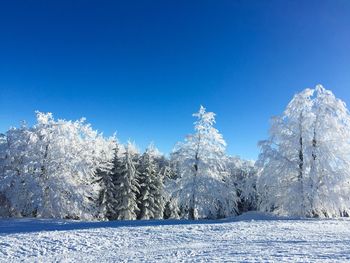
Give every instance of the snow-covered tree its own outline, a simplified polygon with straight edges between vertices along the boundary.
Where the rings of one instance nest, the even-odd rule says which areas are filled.
[[[117,219],[117,213],[116,208],[118,205],[118,201],[116,195],[118,190],[116,184],[118,177],[118,170],[122,165],[122,157],[120,151],[121,146],[115,141],[114,157],[110,169],[105,171],[98,171],[100,179],[101,189],[99,203],[101,213],[101,217],[109,220],[113,220]]]
[[[305,144],[311,140],[310,135],[310,130],[312,122],[312,114],[311,116],[313,90],[307,89],[296,95],[288,105],[283,115],[276,117],[272,120],[272,126],[270,130],[271,135],[269,140],[260,142],[262,152],[259,157],[259,165],[264,167],[259,181],[259,193],[261,197],[261,202],[260,207],[264,210],[274,210],[280,212],[287,211],[292,214],[301,215],[305,215],[305,193],[304,189],[305,177]]]
[[[163,219],[179,219],[180,217],[181,211],[180,211],[177,198],[174,193],[176,193],[177,187],[176,179],[178,178],[174,164],[169,160],[165,158],[164,159],[164,164],[160,171],[162,175],[164,184],[164,188],[163,195],[165,207],[164,205]]]
[[[332,92],[323,88],[322,86],[318,85],[315,90],[315,94],[313,112],[314,116],[312,134],[312,140],[307,150],[310,169],[309,173],[308,194],[308,204],[311,216],[329,216],[350,215],[350,119],[350,115],[344,102],[336,98]]]
[[[227,160],[227,167],[229,174],[230,179],[228,183],[232,183],[237,188],[237,192],[239,199],[238,203],[239,213],[241,213],[249,211],[256,210],[257,206],[257,194],[256,190],[257,176],[257,170],[255,167],[255,162],[251,161],[244,160],[238,157],[229,156]]]
[[[152,145],[150,145],[142,156],[140,166],[140,188],[139,203],[140,213],[139,215],[140,219],[163,219],[164,202],[163,191],[164,191],[163,180],[160,171],[155,162],[155,158],[157,155],[157,149]]]
[[[100,134],[93,130],[89,124],[85,124],[85,119],[73,122],[62,120],[54,120],[51,113],[46,114],[37,112],[37,122],[31,129],[24,126],[19,129],[14,128],[7,132],[7,138],[5,175],[0,183],[2,189],[10,203],[13,215],[61,218],[72,218],[91,219],[98,215],[98,210],[94,201],[98,198],[99,190],[99,184],[94,183],[96,179],[96,170],[106,170],[112,156],[112,147],[111,140],[107,140]]]
[[[177,168],[179,177],[176,182],[176,186],[173,190],[172,194],[178,201],[183,215],[191,219],[206,218],[215,218],[219,216],[228,216],[237,213],[237,200],[236,189],[225,184],[225,179],[227,179],[227,173],[225,170],[226,159],[225,150],[226,144],[222,136],[214,126],[215,122],[215,114],[211,112],[206,112],[205,108],[201,106],[199,112],[192,115],[198,119],[194,124],[195,134],[187,136],[185,142],[177,144],[172,154],[172,161]]]
[[[36,209],[37,203],[34,202],[33,198],[40,190],[34,182],[31,173],[33,169],[28,167],[28,165],[31,161],[31,155],[27,153],[28,144],[31,142],[30,137],[30,131],[23,123],[20,128],[11,128],[6,134],[1,145],[1,166],[0,190],[3,202],[7,204],[7,216],[36,216]],[[35,189],[30,189],[31,186]]]
[[[6,140],[7,142],[6,137],[5,135],[0,133],[0,181],[3,181],[5,174],[5,165],[7,156],[6,155],[6,146],[7,148]],[[10,205],[8,200],[5,194],[0,191],[0,217],[6,217],[10,216]],[[0,187],[1,190],[3,188],[1,187]]]
[[[164,219],[179,219],[180,217],[180,212],[178,204],[177,199],[169,197],[170,198],[165,200],[167,200],[165,204],[164,211],[164,216],[163,214]]]
[[[274,211],[281,214],[304,216],[336,216],[348,211],[350,206],[349,200],[350,126],[349,114],[344,103],[336,98],[331,92],[319,85],[314,89],[307,89],[296,95],[288,105],[283,115],[273,119],[269,140],[260,142],[261,149],[258,164],[261,168],[258,184],[258,190],[260,198],[260,209],[267,211]]]
[[[124,155],[120,162],[118,162],[114,168],[117,175],[116,184],[115,182],[116,190],[115,197],[117,201],[117,205],[115,209],[116,213],[116,219],[121,220],[134,220],[137,218],[137,214],[139,210],[137,204],[137,195],[139,194],[139,190],[138,173],[135,166],[135,162],[133,159],[133,147],[129,142],[125,149]]]

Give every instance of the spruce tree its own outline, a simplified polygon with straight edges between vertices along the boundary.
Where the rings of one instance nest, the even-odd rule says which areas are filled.
[[[98,171],[101,177],[102,183],[102,188],[100,197],[102,217],[111,220],[117,220],[117,214],[116,209],[118,205],[118,201],[116,198],[116,194],[118,190],[116,186],[117,182],[118,175],[118,171],[120,171],[122,166],[122,160],[119,155],[120,153],[120,148],[117,142],[115,144],[114,155],[110,171]]]
[[[165,204],[164,211],[163,215],[164,219],[179,219],[180,217],[180,211],[178,206],[177,201],[176,199],[170,198]]]
[[[142,156],[140,166],[141,170],[140,177],[140,189],[139,204],[140,212],[139,219],[159,219],[163,218],[164,203],[163,192],[163,184],[161,175],[157,166],[154,159],[154,154],[155,150],[153,146],[150,146]]]
[[[120,165],[118,164],[115,168],[115,172],[117,175],[116,183],[115,184],[116,188],[115,197],[117,204],[115,209],[116,213],[116,219],[121,220],[135,220],[137,216],[137,212],[139,211],[137,204],[137,195],[139,191],[138,173],[136,169],[132,154],[130,151],[129,143],[125,150],[124,156]]]

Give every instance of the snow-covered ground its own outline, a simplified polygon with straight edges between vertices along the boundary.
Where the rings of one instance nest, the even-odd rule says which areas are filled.
[[[186,221],[137,221],[115,222],[79,222],[59,220],[19,219],[6,219],[0,220],[0,262],[15,262],[19,261],[38,262],[122,262],[128,261],[145,262],[230,262],[234,261],[247,262],[282,261],[291,262],[309,261],[316,262],[350,261],[350,220],[343,219],[335,220],[302,220],[287,218],[275,218],[271,216],[254,213],[249,213],[231,220],[190,222]]]

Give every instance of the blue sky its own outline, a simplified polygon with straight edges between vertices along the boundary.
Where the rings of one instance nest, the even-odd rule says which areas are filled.
[[[55,117],[69,119],[86,117],[93,127],[109,135],[116,131],[121,142],[132,139],[143,149],[151,140],[166,154],[170,151],[176,142],[192,131],[192,113],[198,110],[200,104],[217,114],[217,126],[228,143],[228,153],[255,160],[258,154],[257,141],[267,137],[270,116],[281,113],[293,94],[305,88],[321,83],[346,102],[350,104],[350,0],[311,1],[284,0],[228,1],[69,1],[56,1],[1,1],[0,6],[0,131],[5,131],[9,126],[18,125],[22,119],[33,123],[35,110],[54,112]]]

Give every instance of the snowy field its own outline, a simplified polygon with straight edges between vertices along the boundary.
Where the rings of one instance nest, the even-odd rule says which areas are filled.
[[[18,219],[14,220],[0,219],[0,262],[16,262],[20,261],[33,262],[164,262],[267,262],[339,262],[350,261],[350,220],[345,219],[333,220],[303,220],[272,217],[255,213],[249,213],[231,220],[215,221],[201,221],[194,223],[186,221],[137,221],[115,222],[94,222],[90,223],[59,220]]]

